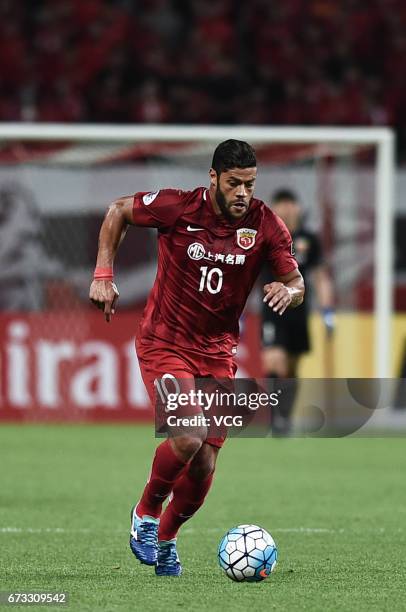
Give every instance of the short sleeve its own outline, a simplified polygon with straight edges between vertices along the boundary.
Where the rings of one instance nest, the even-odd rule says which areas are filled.
[[[270,210],[271,214],[267,224],[268,228],[268,236],[267,259],[272,271],[273,275],[277,277],[285,275],[299,267],[294,256],[292,238],[284,222],[274,213]]]
[[[177,220],[184,210],[185,205],[189,192],[172,189],[166,189],[154,192],[139,192],[134,195],[133,206],[133,220],[135,225],[140,226],[160,228],[172,226]]]

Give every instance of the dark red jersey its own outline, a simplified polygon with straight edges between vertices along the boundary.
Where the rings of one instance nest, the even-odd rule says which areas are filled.
[[[239,318],[263,263],[267,261],[274,276],[285,275],[298,267],[291,251],[291,237],[284,223],[260,200],[252,199],[246,215],[233,223],[214,212],[208,189],[198,188],[190,192],[168,189],[152,193],[138,193],[134,195],[133,214],[134,223],[139,226],[157,227],[158,231],[158,266],[156,279],[145,308],[140,329],[140,342],[145,343],[163,342],[180,347],[186,347],[202,353],[214,353],[223,356],[234,354],[239,337]]]

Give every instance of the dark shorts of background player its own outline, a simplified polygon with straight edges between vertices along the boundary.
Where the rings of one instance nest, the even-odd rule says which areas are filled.
[[[308,310],[300,306],[294,309],[288,310],[281,316],[275,314],[268,306],[263,308],[262,319],[262,344],[263,348],[278,347],[284,348],[289,354],[298,355],[308,352],[311,349],[308,325]]]
[[[154,382],[157,378],[159,380],[166,374],[170,374],[180,381],[184,380],[186,388],[189,382],[193,384],[193,379],[212,377],[216,379],[226,379],[233,380],[237,367],[232,356],[220,357],[216,355],[204,354],[199,354],[194,351],[181,347],[175,347],[168,343],[162,342],[145,342],[137,337],[135,344],[142,377],[154,410],[159,400]],[[223,446],[227,433],[225,429],[221,436],[207,437],[205,442],[218,448]]]

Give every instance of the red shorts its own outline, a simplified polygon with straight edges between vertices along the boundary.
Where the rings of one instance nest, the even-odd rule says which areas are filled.
[[[226,379],[233,380],[237,367],[231,356],[223,357],[208,354],[201,355],[194,351],[162,343],[158,344],[146,343],[136,339],[136,346],[137,355],[143,380],[150,399],[155,408],[159,399],[158,395],[162,389],[156,381],[163,381],[170,388],[172,378],[182,382],[182,391],[186,391],[194,387],[194,380],[200,378]],[[220,449],[225,441],[226,433],[217,437],[207,437],[206,442]]]

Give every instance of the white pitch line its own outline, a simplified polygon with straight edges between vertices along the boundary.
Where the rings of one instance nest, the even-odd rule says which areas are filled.
[[[0,533],[52,533],[56,534],[61,533],[93,533],[95,530],[87,529],[76,529],[54,528],[39,528],[23,527],[25,528],[17,527],[13,527],[0,527]]]
[[[317,528],[307,527],[293,527],[289,528],[273,528],[271,533],[293,533],[316,534],[326,534],[363,533],[367,532],[371,533],[380,534],[385,533],[386,529],[382,527],[377,529],[370,528],[362,529],[349,529],[339,528],[339,529],[316,527]],[[74,533],[89,534],[93,534],[96,530],[88,528],[70,529],[56,527],[52,528],[41,528],[4,526],[0,528],[0,534],[25,534],[29,533],[36,534],[70,534]],[[223,530],[219,528],[198,528],[190,527],[185,529],[181,532],[185,534],[204,533],[223,533]],[[121,528],[116,530],[106,530],[102,532],[108,534],[125,535],[126,531]],[[395,530],[391,529],[391,533],[400,533],[404,531],[401,527]]]

